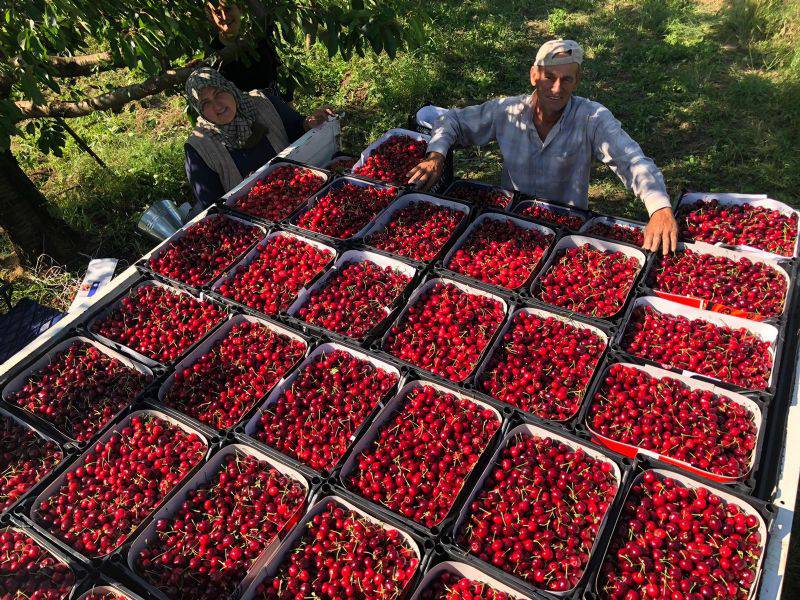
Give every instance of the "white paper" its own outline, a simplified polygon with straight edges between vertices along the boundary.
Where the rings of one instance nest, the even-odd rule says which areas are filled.
[[[107,258],[103,259],[94,259],[89,262],[85,276],[71,305],[68,312],[82,312],[89,307],[97,296],[97,292],[112,279],[117,265],[118,260],[114,258]]]

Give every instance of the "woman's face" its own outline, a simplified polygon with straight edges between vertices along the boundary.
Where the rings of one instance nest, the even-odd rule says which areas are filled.
[[[226,125],[232,122],[236,115],[237,108],[234,96],[230,93],[219,88],[207,86],[200,90],[199,96],[201,112],[204,118],[217,125]]]

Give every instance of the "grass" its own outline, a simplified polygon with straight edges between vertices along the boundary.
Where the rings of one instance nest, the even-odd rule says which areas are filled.
[[[796,148],[800,127],[800,7],[789,0],[699,0],[569,0],[565,2],[449,0],[430,4],[426,25],[427,43],[397,57],[329,58],[322,46],[300,51],[313,76],[312,87],[296,95],[300,111],[328,102],[345,112],[343,138],[345,150],[356,153],[385,129],[405,124],[407,117],[426,101],[450,107],[475,104],[491,97],[529,92],[528,68],[539,43],[555,35],[579,39],[589,54],[578,93],[606,104],[664,172],[671,195],[685,188],[766,193],[791,205],[800,205],[800,154]],[[161,96],[130,105],[119,113],[99,113],[69,122],[109,167],[102,168],[70,139],[61,157],[41,155],[32,139],[16,138],[13,147],[22,165],[64,218],[94,241],[94,254],[132,260],[145,249],[133,231],[142,208],[160,198],[191,200],[183,169],[183,142],[190,128],[181,96]],[[601,211],[643,218],[641,203],[627,193],[609,169],[596,168],[590,193],[592,206]],[[498,182],[501,160],[495,145],[458,152],[457,171],[460,176]],[[98,88],[125,82],[126,73],[74,81],[74,89]]]

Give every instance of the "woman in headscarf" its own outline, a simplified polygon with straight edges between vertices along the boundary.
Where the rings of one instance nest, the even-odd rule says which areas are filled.
[[[256,90],[244,93],[214,69],[203,66],[192,73],[186,83],[186,91],[190,104],[198,114],[197,125],[190,135],[185,145],[185,166],[187,177],[197,202],[193,212],[197,212],[210,205],[243,180],[247,175],[260,167],[311,128],[324,124],[328,116],[333,114],[330,108],[321,108],[305,119],[279,97]]]

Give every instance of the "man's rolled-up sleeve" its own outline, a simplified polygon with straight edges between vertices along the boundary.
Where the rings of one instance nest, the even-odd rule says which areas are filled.
[[[643,201],[649,215],[663,208],[671,206],[671,202],[665,186],[663,175],[652,159],[646,156],[639,145],[622,129],[621,124],[608,109],[601,107],[591,118],[595,123],[592,140],[593,152],[597,159],[610,167],[630,191]]]
[[[436,152],[445,155],[454,144],[463,146],[482,145],[494,140],[496,133],[495,120],[498,113],[501,109],[500,100],[494,99],[479,105],[467,107],[460,109],[452,109],[437,119],[432,134],[432,138],[428,145],[428,152]]]

